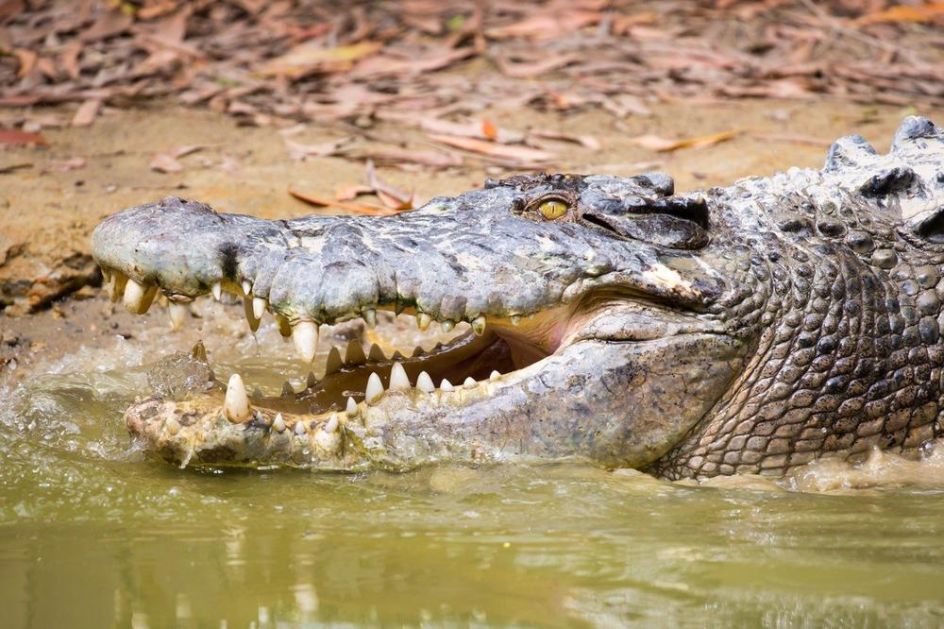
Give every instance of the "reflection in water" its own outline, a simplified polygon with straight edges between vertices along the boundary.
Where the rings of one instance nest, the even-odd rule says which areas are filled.
[[[938,625],[944,610],[940,585],[944,572],[944,454],[916,464],[883,454],[856,468],[823,462],[778,484],[765,479],[721,479],[701,485],[663,482],[633,471],[610,472],[576,465],[423,469],[409,474],[319,475],[289,470],[258,472],[182,471],[147,459],[130,445],[121,422],[122,409],[148,387],[144,356],[152,363],[164,338],[156,335],[66,357],[18,391],[5,393],[0,416],[0,602],[6,627],[296,626],[315,623],[420,624],[622,625],[629,621],[660,625],[745,624],[754,625],[885,624]],[[213,359],[222,373],[237,362],[266,378],[262,365],[274,361],[261,342],[258,354],[241,345]]]

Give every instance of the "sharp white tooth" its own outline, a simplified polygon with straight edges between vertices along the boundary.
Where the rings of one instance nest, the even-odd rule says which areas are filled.
[[[416,387],[419,390],[425,393],[431,393],[435,390],[435,386],[429,374],[425,371],[421,371],[417,378]]]
[[[167,419],[164,424],[166,429],[170,435],[175,435],[180,431],[181,426],[177,419],[172,416]]]
[[[243,297],[244,305],[244,311],[250,330],[254,333],[258,328],[261,320],[255,316],[252,301],[252,299],[248,297]]]
[[[222,293],[222,286],[220,281],[212,283],[211,290],[213,296],[215,300],[220,301]]]
[[[409,390],[411,386],[409,378],[400,362],[395,362],[391,369],[389,385],[390,390]]]
[[[350,340],[348,343],[345,354],[345,362],[350,365],[357,365],[364,364],[367,359],[364,353],[363,348],[359,341],[355,340]]]
[[[519,315],[512,315],[510,319],[512,325],[517,326],[519,325],[521,320],[521,316]]]
[[[476,335],[481,335],[484,333],[486,326],[486,319],[484,315],[480,315],[480,316],[473,320],[471,324],[473,330]]]
[[[304,421],[298,420],[295,424],[294,429],[294,433],[298,436],[304,436],[307,432],[307,428]]]
[[[171,322],[171,326],[173,330],[180,330],[182,327],[190,311],[188,304],[174,302],[170,302],[168,306],[168,310]]]
[[[322,429],[327,433],[333,433],[337,431],[339,427],[340,421],[337,412],[332,413],[329,419],[325,424]]]
[[[292,329],[292,336],[296,350],[300,358],[307,363],[311,362],[315,356],[318,339],[318,327],[313,321],[299,321]]]
[[[432,319],[427,313],[418,313],[416,316],[416,320],[418,328],[423,331],[428,329]]]
[[[490,375],[489,378],[490,380],[494,381],[500,378],[501,374],[498,370],[493,370]]]
[[[358,414],[358,409],[357,404],[352,397],[348,397],[347,400],[345,412],[346,412],[347,416],[353,418]]]
[[[372,362],[382,362],[386,361],[386,357],[382,350],[377,344],[372,344],[369,351],[368,355],[368,359]]]
[[[363,310],[363,318],[368,328],[374,328],[377,323],[377,317],[376,310],[372,308],[367,309]]]
[[[290,322],[286,318],[281,315],[276,315],[276,319],[278,326],[280,335],[284,338],[292,337],[292,328]]]
[[[266,308],[267,303],[266,299],[258,297],[252,297],[252,307],[253,313],[256,319],[261,319],[262,316]]]
[[[285,381],[282,386],[281,395],[284,397],[291,397],[295,395],[295,391],[291,384],[287,381]]]
[[[443,379],[440,386],[440,389],[445,392],[450,392],[454,391],[454,387],[448,379]]]
[[[113,277],[113,273],[109,269],[102,267],[101,269],[102,277],[103,275],[104,284],[110,283]]]
[[[442,330],[447,333],[453,330],[455,326],[454,322],[450,320],[443,320],[440,325]]]
[[[286,425],[283,417],[281,413],[277,413],[272,423],[272,428],[277,432],[281,433],[285,431]]]
[[[471,377],[467,377],[464,381],[463,383],[463,387],[467,389],[472,389],[476,387],[478,383],[472,378]]]
[[[243,381],[239,374],[234,374],[229,378],[224,400],[224,413],[229,420],[235,422],[242,422],[248,419],[250,415],[249,401]]]
[[[318,382],[313,372],[309,372],[307,376],[306,385],[308,389],[314,389]]]
[[[140,284],[132,279],[128,279],[123,298],[123,303],[128,311],[137,314],[144,314],[149,308],[153,299],[156,294],[156,286],[149,286]]]
[[[369,377],[366,387],[365,394],[365,400],[368,404],[372,404],[378,400],[384,393],[384,389],[381,381],[379,377],[376,373],[372,372]]]
[[[244,296],[248,297],[252,290],[252,283],[247,280],[243,280],[241,284]]]
[[[425,350],[420,346],[416,346],[413,351],[412,356],[413,357],[419,357],[425,355]]]
[[[335,347],[332,347],[327,356],[326,364],[325,375],[333,374],[339,371],[343,364],[339,350]]]

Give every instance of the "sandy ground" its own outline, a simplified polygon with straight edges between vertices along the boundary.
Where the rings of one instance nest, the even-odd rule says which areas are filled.
[[[63,352],[81,343],[95,343],[95,336],[120,334],[129,337],[157,316],[165,326],[164,312],[135,319],[109,305],[94,289],[101,280],[89,255],[89,237],[96,223],[112,212],[171,194],[208,202],[217,209],[272,217],[293,217],[319,210],[289,196],[289,186],[331,199],[338,186],[364,182],[365,170],[362,162],[338,158],[292,160],[277,129],[238,126],[232,118],[211,112],[158,104],[133,110],[107,110],[92,127],[44,130],[49,146],[0,150],[0,317],[0,380],[20,379],[39,356]],[[601,141],[601,150],[562,144],[560,171],[630,175],[646,170],[664,170],[675,177],[679,191],[723,184],[747,175],[764,175],[793,166],[819,166],[829,142],[840,135],[860,132],[880,150],[886,150],[901,116],[915,112],[892,107],[872,107],[829,101],[741,101],[732,103],[659,106],[652,117],[631,117],[621,120],[598,111],[566,116],[496,109],[484,114],[501,128],[524,129],[529,126],[592,135]],[[478,187],[486,177],[511,173],[486,168],[471,158],[469,167],[435,172],[383,168],[378,171],[385,180],[414,191],[419,200]],[[291,139],[308,144],[355,135],[354,143],[422,141],[422,132],[380,122],[364,134],[339,125],[309,126]],[[657,153],[635,144],[631,138],[649,133],[671,138],[702,136],[730,130],[741,132],[732,140],[702,149],[684,149],[671,153]],[[148,167],[155,153],[195,144],[203,148],[181,159],[185,170],[174,174],[157,173]],[[85,161],[81,168],[67,169],[78,157]],[[935,118],[936,112],[918,112]]]

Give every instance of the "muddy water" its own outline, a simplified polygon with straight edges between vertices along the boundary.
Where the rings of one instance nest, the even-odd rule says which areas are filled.
[[[843,626],[884,625],[939,626],[944,620],[944,464],[935,457],[918,465],[882,456],[856,471],[827,464],[779,485],[759,479],[724,480],[700,486],[663,482],[635,472],[610,472],[578,465],[473,469],[441,467],[404,474],[320,475],[288,470],[241,472],[181,470],[147,459],[129,442],[121,421],[122,409],[149,389],[147,372],[163,356],[204,337],[218,376],[239,369],[251,386],[278,387],[278,371],[301,375],[269,324],[256,339],[234,330],[243,323],[206,311],[184,334],[171,335],[155,322],[131,339],[100,340],[36,367],[29,381],[0,395],[5,400],[0,417],[0,605],[3,627],[248,627],[290,626],[325,623],[383,625],[617,625],[634,622],[651,625]]]

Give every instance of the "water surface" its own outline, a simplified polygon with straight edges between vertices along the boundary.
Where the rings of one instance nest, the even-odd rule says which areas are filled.
[[[664,482],[632,471],[610,472],[580,465],[425,469],[407,474],[327,475],[288,470],[241,472],[182,470],[146,458],[130,443],[120,417],[125,407],[148,390],[147,367],[169,350],[163,330],[151,336],[83,350],[44,366],[26,385],[0,395],[6,401],[0,414],[0,605],[4,627],[265,627],[327,624],[422,625],[616,626],[631,622],[656,626],[940,626],[944,619],[944,484],[901,485],[893,475],[874,489],[802,493],[756,479],[699,486]],[[249,341],[218,343],[214,367],[224,375],[237,368],[267,387],[278,384],[271,368],[277,361]],[[910,480],[940,476],[941,467],[925,463],[910,469]]]

